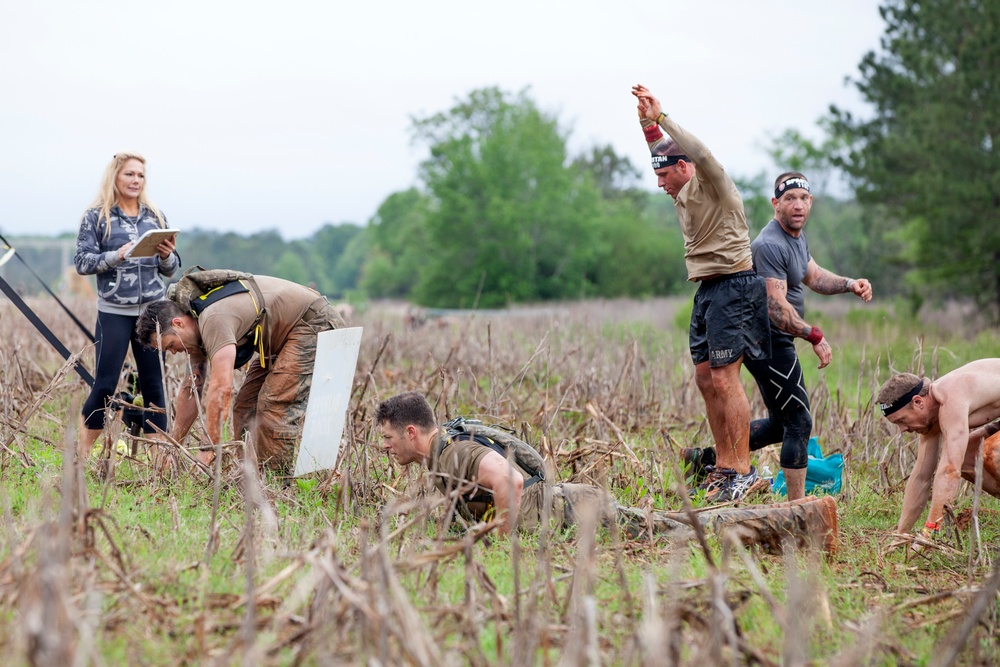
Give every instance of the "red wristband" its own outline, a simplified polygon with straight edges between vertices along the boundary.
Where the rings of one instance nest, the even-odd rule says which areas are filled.
[[[821,329],[817,326],[812,326],[810,333],[806,338],[807,341],[814,345],[818,344],[823,339],[824,335]]]
[[[656,124],[643,128],[646,141],[649,143],[662,139],[663,135],[662,131]]]
[[[935,523],[928,520],[925,524],[925,528],[931,531],[935,531],[939,530],[940,526],[939,523]]]

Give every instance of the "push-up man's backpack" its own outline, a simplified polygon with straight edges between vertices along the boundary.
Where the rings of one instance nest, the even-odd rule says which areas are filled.
[[[506,459],[510,458],[530,476],[524,480],[523,490],[538,482],[545,480],[545,463],[538,451],[509,431],[495,426],[488,426],[477,420],[457,417],[442,425],[441,448],[455,440],[472,440],[495,451]],[[492,504],[492,495],[487,492],[480,494],[473,498],[468,498],[466,502],[483,502]]]

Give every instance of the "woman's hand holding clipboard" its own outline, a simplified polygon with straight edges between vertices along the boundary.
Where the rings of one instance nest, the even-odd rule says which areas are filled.
[[[161,253],[160,246],[165,245],[163,250],[168,253],[174,250],[176,234],[181,232],[177,229],[154,229],[146,232],[130,245],[123,255],[123,259],[129,259],[143,257],[150,257]]]

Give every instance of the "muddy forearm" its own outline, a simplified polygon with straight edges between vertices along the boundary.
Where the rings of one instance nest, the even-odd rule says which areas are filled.
[[[210,382],[208,396],[206,403],[206,431],[210,443],[217,444],[221,441],[222,425],[228,415],[232,391],[231,377],[228,383],[218,383]]]
[[[935,477],[931,502],[931,507],[927,519],[927,524],[932,524],[940,526],[945,514],[944,507],[952,505],[961,482],[960,474],[956,470],[946,472],[939,472]]]
[[[914,470],[907,483],[904,493],[902,510],[897,526],[897,532],[904,533],[911,530],[926,506],[931,488],[931,480],[922,477]]]

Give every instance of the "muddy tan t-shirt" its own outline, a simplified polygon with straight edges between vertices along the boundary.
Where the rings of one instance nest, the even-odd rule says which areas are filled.
[[[695,174],[676,196],[675,205],[685,242],[685,260],[690,281],[694,281],[714,276],[732,274],[753,268],[748,227],[742,198],[735,184],[719,162],[702,142],[677,124],[667,116],[660,126],[678,145],[696,166]],[[662,139],[649,143],[652,150]]]
[[[429,469],[434,484],[443,494],[447,494],[454,489],[468,482],[477,482],[479,467],[484,457],[494,450],[470,440],[456,440],[440,448],[440,440],[437,436],[431,445],[431,458]],[[523,517],[538,517],[543,496],[544,483],[540,482],[531,485],[522,494],[518,518],[519,526]],[[466,495],[466,503],[460,503],[460,510],[465,518],[477,521],[482,520],[493,503],[477,502],[468,502],[470,498],[489,493],[489,491],[477,488]],[[531,476],[515,464],[512,464],[526,480]]]
[[[321,297],[317,292],[296,283],[269,276],[254,276],[262,293],[267,313],[267,331],[268,337],[264,347],[273,355],[281,350],[291,330],[301,319],[310,306]],[[248,331],[258,316],[251,292],[228,296],[205,308],[198,320],[203,349],[209,360],[222,347],[232,344],[242,344]]]

